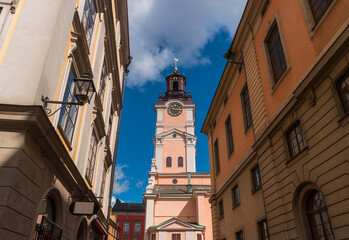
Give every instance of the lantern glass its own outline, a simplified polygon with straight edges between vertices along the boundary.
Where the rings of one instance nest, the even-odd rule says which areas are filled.
[[[87,78],[84,74],[82,78],[76,78],[74,79],[75,83],[75,96],[78,102],[83,105],[84,104],[88,102],[89,103],[95,91],[95,88],[92,80],[88,78]]]

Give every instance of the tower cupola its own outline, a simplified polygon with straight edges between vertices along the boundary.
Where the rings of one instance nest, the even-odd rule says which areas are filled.
[[[189,90],[189,94],[187,94],[185,90],[186,84],[186,78],[184,75],[177,72],[177,69],[175,69],[174,73],[171,74],[166,77],[166,89],[165,96],[162,96],[160,92],[159,100],[159,104],[161,102],[165,102],[172,99],[177,99],[187,103],[191,103],[192,98]]]

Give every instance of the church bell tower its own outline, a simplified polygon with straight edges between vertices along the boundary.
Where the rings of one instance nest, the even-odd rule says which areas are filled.
[[[196,141],[197,137],[194,135],[195,125],[195,104],[192,103],[192,98],[190,92],[187,94],[185,90],[186,84],[186,79],[184,75],[177,72],[177,67],[174,72],[166,77],[166,91],[163,97],[161,91],[158,99],[158,103],[154,105],[157,117],[155,129],[155,136],[153,137],[154,147],[154,152],[155,164],[159,173],[171,173],[192,172],[196,172],[195,160],[196,150]]]

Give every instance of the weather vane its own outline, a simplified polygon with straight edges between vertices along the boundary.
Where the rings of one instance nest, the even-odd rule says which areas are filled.
[[[176,58],[174,58],[175,63],[175,67],[174,71],[177,72],[178,71],[177,66],[178,59]]]

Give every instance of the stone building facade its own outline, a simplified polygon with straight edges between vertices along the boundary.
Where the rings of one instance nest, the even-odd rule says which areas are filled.
[[[349,27],[349,1],[300,0],[292,1],[255,1],[249,0],[247,4],[231,46],[225,56],[228,60],[202,129],[208,137],[209,144],[212,191],[211,202],[214,240],[223,239],[229,240],[238,239],[349,239],[349,167],[348,163],[349,129]]]
[[[108,235],[108,213],[111,194],[125,79],[131,59],[129,47],[127,1],[101,0],[78,0],[74,1],[58,0],[53,1],[31,0],[0,0],[0,161],[0,239],[48,239],[102,239]],[[84,105],[64,105],[46,101],[80,102],[75,93],[75,87],[84,88],[75,81],[80,79],[87,80],[83,83],[93,87],[89,93],[94,93],[91,99]],[[77,201],[94,203],[96,214],[80,215],[73,215],[69,209],[71,203]]]

